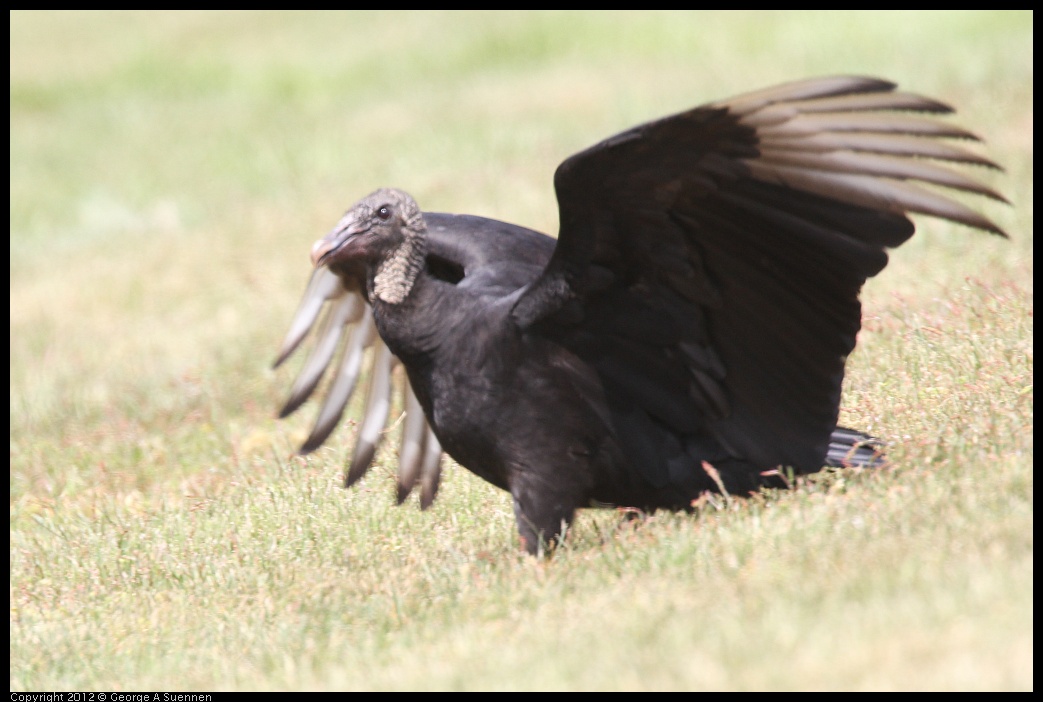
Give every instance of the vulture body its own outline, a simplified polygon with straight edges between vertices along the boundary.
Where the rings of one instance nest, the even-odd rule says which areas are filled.
[[[791,83],[700,107],[627,130],[565,160],[554,174],[560,215],[558,240],[519,226],[473,216],[422,212],[411,196],[397,189],[380,189],[356,203],[311,253],[316,268],[276,364],[285,360],[316,325],[318,339],[280,416],[296,410],[312,393],[329,365],[338,370],[304,453],[321,445],[336,425],[359,376],[364,348],[375,345],[365,418],[347,478],[349,486],[367,470],[388,416],[391,368],[401,361],[408,376],[398,483],[400,503],[418,483],[424,508],[435,498],[442,449],[463,466],[512,495],[522,544],[532,553],[558,540],[578,508],[600,505],[684,509],[707,490],[743,494],[775,483],[779,466],[804,474],[832,466],[881,464],[878,442],[857,431],[836,427],[844,368],[860,326],[859,290],[887,261],[886,249],[903,244],[915,231],[908,213],[925,213],[1002,235],[1003,231],[981,214],[916,181],[1004,200],[999,194],[943,163],[997,165],[944,139],[976,139],[972,134],[932,118],[911,114],[952,112],[938,101],[894,90],[895,84],[873,78],[833,77]]]

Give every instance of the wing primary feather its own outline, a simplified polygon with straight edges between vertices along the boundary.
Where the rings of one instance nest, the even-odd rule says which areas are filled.
[[[741,123],[747,126],[760,128],[782,123],[802,115],[881,111],[905,111],[944,114],[952,113],[953,109],[944,103],[911,93],[868,93],[847,95],[830,98],[816,99],[771,104],[742,116]]]
[[[326,315],[321,324],[317,342],[294,383],[289,398],[279,414],[279,418],[284,418],[300,407],[311,395],[329,366],[346,326],[355,321],[361,316],[364,307],[361,297],[355,294],[338,297],[332,302]]]
[[[995,170],[1003,170],[999,165],[967,149],[946,142],[926,139],[921,136],[871,133],[844,133],[817,134],[797,139],[785,139],[763,140],[760,148],[778,151],[789,150],[807,153],[846,150],[887,154],[899,156],[920,157],[979,165]]]
[[[424,454],[424,444],[427,431],[427,425],[419,402],[409,385],[407,380],[403,388],[404,404],[406,414],[400,451],[397,484],[397,503],[402,504],[412,491],[419,477]]]
[[[370,467],[390,410],[390,377],[393,355],[386,345],[381,341],[375,344],[375,356],[372,368],[364,418],[357,439],[355,450],[345,482],[345,487],[349,487],[364,475]]]
[[[926,161],[882,155],[841,151],[826,153],[805,153],[798,151],[776,150],[766,148],[761,151],[760,161],[769,164],[813,170],[918,180],[983,195],[997,201],[1010,204],[1003,196],[979,182],[961,173]]]
[[[930,137],[956,138],[980,141],[979,137],[957,126],[930,118],[890,113],[835,113],[807,114],[803,113],[783,122],[757,127],[758,136],[764,140],[803,137],[814,134],[843,132],[892,133]],[[739,123],[746,124],[744,117]]]
[[[1007,237],[1001,228],[972,209],[946,197],[911,184],[884,178],[843,173],[833,173],[781,166],[755,161],[747,162],[752,177],[761,181],[780,185],[859,206],[894,213],[917,212],[938,217]]]
[[[954,112],[952,107],[940,101],[914,93],[902,92],[873,92],[844,95],[835,97],[793,101],[780,105],[774,105],[763,110],[767,113],[776,109],[791,110],[801,113],[868,111],[885,110],[923,112],[939,114],[950,114]]]
[[[424,457],[421,467],[420,481],[421,485],[421,497],[420,501],[421,511],[429,508],[437,495],[440,479],[440,461],[442,453],[442,448],[432,429],[428,426],[426,432],[426,438],[424,444]]]
[[[819,99],[855,93],[886,92],[894,89],[896,84],[880,79],[855,76],[837,76],[825,78],[817,78],[792,82],[747,93],[714,103],[714,107],[725,107],[734,114],[743,115],[759,110],[772,103]]]
[[[371,314],[366,314],[350,332],[346,341],[336,377],[329,390],[325,401],[317,417],[313,430],[298,452],[302,455],[309,453],[322,445],[339,422],[345,407],[354,391],[358,378],[365,349],[372,345],[376,337],[376,328]]]
[[[312,328],[325,302],[347,293],[339,278],[326,267],[314,270],[294,316],[273,368],[278,368],[294,351]]]

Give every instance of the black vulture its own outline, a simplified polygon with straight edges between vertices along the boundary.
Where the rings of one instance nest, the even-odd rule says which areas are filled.
[[[950,113],[952,108],[929,98],[897,91],[894,83],[867,77],[828,77],[791,83],[705,105],[624,131],[564,160],[553,177],[559,206],[559,238],[483,217],[422,212],[412,197],[398,189],[380,189],[358,201],[312,250],[314,272],[276,365],[285,360],[314,326],[318,339],[280,415],[292,413],[309,397],[330,365],[336,374],[303,454],[325,442],[352,394],[366,347],[375,345],[366,412],[346,481],[349,486],[366,472],[388,417],[392,367],[400,361],[408,377],[398,483],[399,503],[420,483],[422,508],[435,499],[443,450],[472,472],[511,494],[523,546],[533,553],[558,541],[578,508],[596,506],[686,510],[705,490],[744,494],[779,482],[779,468],[806,475],[829,465],[878,466],[883,460],[876,440],[837,424],[845,362],[861,326],[860,288],[887,264],[886,249],[900,245],[915,232],[909,213],[923,213],[1005,236],[987,217],[916,181],[1005,200],[1001,195],[943,162],[1000,168],[992,162],[946,139],[977,140],[971,133],[920,113]]]

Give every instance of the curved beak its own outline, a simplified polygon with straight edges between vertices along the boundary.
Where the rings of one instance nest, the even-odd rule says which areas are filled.
[[[354,212],[349,212],[343,217],[329,234],[315,242],[311,249],[311,260],[314,267],[319,267],[325,264],[331,254],[343,247],[354,235],[365,231],[365,227],[356,222],[356,218]]]
[[[334,243],[328,236],[316,241],[312,246],[310,255],[313,266],[317,268],[322,264],[327,255],[340,245]]]

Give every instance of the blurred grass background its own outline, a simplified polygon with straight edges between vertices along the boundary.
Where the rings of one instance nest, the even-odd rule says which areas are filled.
[[[1029,689],[1032,685],[1032,275],[1033,37],[1031,12],[732,13],[30,12],[11,12],[11,689],[417,688],[712,689]],[[339,429],[328,449],[306,459],[291,457],[309,418],[272,419],[292,375],[268,369],[309,271],[308,249],[352,201],[380,186],[404,187],[427,209],[486,215],[554,233],[553,169],[568,155],[635,123],[776,82],[833,72],[878,75],[957,106],[959,123],[982,135],[1006,174],[983,174],[1015,207],[976,203],[1012,235],[1009,242],[921,218],[918,234],[866,290],[862,344],[851,360],[842,420],[886,438],[898,467],[885,473],[824,475],[792,492],[683,515],[657,515],[635,528],[610,512],[585,512],[565,549],[545,564],[518,555],[507,497],[456,467],[431,512],[392,508],[390,468],[374,471],[358,490],[338,488],[354,427]]]

